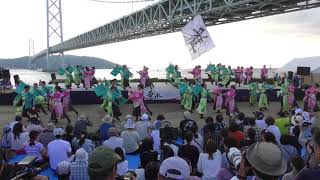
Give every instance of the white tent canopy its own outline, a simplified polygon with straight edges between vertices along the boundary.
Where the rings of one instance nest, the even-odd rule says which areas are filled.
[[[295,72],[297,71],[297,68],[298,66],[303,67],[310,67],[312,72],[317,69],[319,69],[318,70],[320,74],[320,56],[315,56],[317,57],[310,57],[300,58],[296,58],[290,61],[279,69],[279,71],[284,72],[292,71]]]

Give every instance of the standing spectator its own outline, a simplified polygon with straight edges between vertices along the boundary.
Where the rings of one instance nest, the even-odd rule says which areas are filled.
[[[185,111],[184,114],[184,121],[183,119],[180,123],[180,128],[182,135],[183,138],[186,132],[187,134],[187,132],[192,130],[193,129],[198,130],[198,127],[196,121],[193,120],[190,112],[189,111]]]
[[[123,152],[122,148],[118,147],[114,149],[114,152],[122,159],[118,161],[117,164],[117,174],[118,176],[122,176],[126,174],[128,171],[128,162],[125,158],[124,152]]]
[[[87,126],[92,126],[92,124],[88,118],[88,117],[84,115],[80,115],[79,119],[76,121],[74,127],[73,131],[74,137],[75,135],[78,139],[81,134],[81,132],[86,131],[87,133]]]
[[[111,149],[103,146],[99,146],[101,147],[96,148],[89,157],[88,166],[88,172],[90,179],[91,180],[115,180],[116,176],[116,169],[117,163],[119,159],[115,152]]]
[[[116,128],[115,127],[111,127],[108,132],[109,139],[103,142],[103,146],[109,147],[110,148],[114,150],[118,147],[122,148],[125,153],[124,148],[124,142],[123,138],[119,137],[118,136],[118,132]]]
[[[111,127],[114,127],[113,123],[112,118],[110,115],[106,115],[102,120],[102,124],[100,126],[98,130],[100,136],[100,140],[103,141],[107,140],[109,139],[108,132]]]
[[[230,137],[235,139],[237,143],[237,148],[240,148],[240,142],[244,140],[244,134],[238,129],[238,125],[234,122],[231,122],[229,126],[228,135]]]
[[[141,139],[142,140],[147,137],[151,126],[149,122],[148,123],[149,118],[147,114],[143,114],[140,119],[140,121],[136,123],[136,130],[138,133]]]
[[[200,153],[197,166],[199,172],[203,174],[202,176],[202,180],[210,180],[215,179],[217,174],[221,167],[222,159],[221,151],[217,150],[217,145],[211,140],[209,140],[206,145],[205,149],[206,153]]]
[[[24,149],[27,155],[30,156],[34,156],[36,157],[35,164],[33,165],[37,166],[41,166],[45,161],[43,157],[46,157],[47,155],[47,153],[43,145],[39,142],[37,142],[38,137],[39,133],[38,131],[32,130],[29,134],[30,139],[29,142],[25,144]]]
[[[29,133],[25,132],[24,131],[23,125],[20,121],[19,123],[16,123],[13,128],[13,136],[11,142],[11,149],[17,153],[18,154],[23,154],[25,153],[24,149],[24,145],[29,141]]]
[[[267,125],[265,121],[263,112],[257,111],[259,112],[254,113],[256,117],[256,121],[255,122],[257,123],[255,123],[258,128],[262,129],[262,130],[267,128]]]
[[[48,144],[48,153],[50,164],[51,169],[56,170],[58,164],[62,161],[63,161],[67,160],[69,156],[72,151],[70,143],[66,141],[62,140],[62,136],[64,132],[62,128],[58,128],[53,130],[55,131],[53,132],[56,138],[57,139],[53,141]]]
[[[280,140],[281,134],[280,130],[275,124],[275,119],[273,117],[269,116],[268,116],[265,121],[267,125],[267,131],[273,133],[273,134],[275,137],[278,144],[280,144]]]
[[[191,145],[191,142],[193,138],[193,133],[189,132],[188,131],[185,135],[186,144],[185,144],[180,147],[178,152],[178,156],[182,158],[186,158],[190,160],[192,166],[195,170],[197,167],[197,163],[199,156],[199,151],[197,147],[193,145]],[[193,170],[192,171],[193,173]]]
[[[70,163],[70,175],[69,179],[72,180],[89,180],[89,177],[87,169],[88,169],[88,154],[83,148],[79,148],[76,152],[74,161]]]
[[[305,165],[304,160],[300,157],[298,156],[292,159],[290,165],[291,163],[292,170],[288,173],[287,173],[283,176],[282,180],[294,180],[297,174],[303,169]]]
[[[39,142],[42,144],[43,144],[44,147],[47,147],[48,144],[54,140],[55,140],[55,135],[54,137],[53,130],[55,129],[55,125],[52,123],[48,123],[47,126],[46,130],[45,128],[44,130],[41,134],[40,132],[39,138]]]
[[[139,153],[140,137],[138,133],[135,129],[136,128],[136,124],[131,120],[133,119],[128,119],[125,125],[124,126],[127,130],[122,132],[121,135],[121,136],[123,139],[125,148],[125,152],[131,154],[135,154]]]
[[[42,126],[41,125],[41,121],[36,117],[31,117],[30,124],[26,127],[25,131],[27,132],[31,132],[33,130],[38,131],[40,133],[44,130]]]
[[[190,175],[190,168],[188,164],[184,159],[177,157],[170,157],[163,161],[163,162],[160,167],[159,172],[158,180],[178,179],[182,179],[185,180],[189,179]]]
[[[70,143],[71,145],[72,143],[73,138],[74,140],[73,130],[73,126],[71,125],[67,125],[65,129],[65,131],[63,135],[63,140],[64,140]]]
[[[72,147],[76,150],[80,148],[82,148],[89,154],[93,151],[94,147],[92,140],[88,139],[87,136],[87,132],[83,131],[81,134],[79,140],[76,136],[72,141]]]

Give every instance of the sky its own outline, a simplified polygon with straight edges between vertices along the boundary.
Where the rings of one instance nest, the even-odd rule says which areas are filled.
[[[183,68],[189,68],[199,64],[203,66],[209,63],[223,63],[234,67],[239,65],[246,66],[262,67],[264,65],[275,67],[280,67],[294,58],[308,57],[320,55],[319,47],[320,43],[320,8],[316,8],[297,12],[220,25],[207,28],[216,47],[207,53],[192,61],[181,32],[173,33],[99,46],[66,52],[68,54],[86,56],[92,56],[102,58],[121,64],[126,64],[130,67],[134,68],[138,68],[146,65],[153,69],[160,69],[164,68],[171,62],[178,65]],[[46,48],[46,7],[45,0],[0,0],[0,20],[1,24],[0,33],[0,58],[14,58],[28,55],[29,49],[29,38],[34,40],[34,48],[36,53]],[[64,39],[66,40],[107,23],[124,15],[128,14],[155,2],[147,2],[131,4],[113,4],[99,3],[88,0],[62,0],[62,4]],[[125,1],[123,0],[113,0],[116,1]]]

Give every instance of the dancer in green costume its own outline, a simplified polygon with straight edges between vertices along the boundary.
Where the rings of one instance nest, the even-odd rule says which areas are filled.
[[[208,113],[207,112],[207,100],[210,96],[212,98],[211,92],[210,94],[205,83],[202,84],[202,89],[200,95],[200,101],[198,106],[197,111],[200,115],[200,118],[204,118],[204,114]]]
[[[268,99],[266,93],[266,89],[263,85],[258,89],[259,95],[260,93],[258,106],[260,110],[261,111],[269,109]]]
[[[181,71],[180,73],[179,68],[177,64],[174,68],[174,69],[172,77],[174,81],[173,84],[175,87],[178,87],[179,83],[180,85]]]
[[[281,105],[281,112],[286,113],[288,113],[289,108],[288,101],[288,84],[286,80],[280,87],[280,94],[282,102]]]
[[[168,67],[164,70],[166,70],[166,81],[167,79],[166,84],[167,82],[172,83],[173,82],[173,78],[175,69],[174,65],[170,63]]]
[[[222,66],[222,84],[226,87],[228,87],[229,84],[231,79],[232,71],[229,70],[231,69],[224,67],[226,66]]]
[[[258,85],[257,82],[253,82],[248,85],[248,89],[250,90],[250,95],[249,102],[251,106],[255,105],[257,102],[258,89]]]
[[[187,110],[191,111],[192,109],[192,95],[193,93],[192,88],[186,81],[184,82],[186,86],[184,91],[182,95],[181,107],[182,106]]]
[[[131,88],[130,85],[130,79],[133,75],[130,71],[126,65],[123,65],[121,70],[120,71],[121,79],[121,83],[122,87],[124,90],[128,87]]]
[[[37,112],[40,112],[40,109],[44,114],[48,114],[47,113],[44,109],[44,106],[46,102],[45,99],[46,94],[42,89],[38,88],[38,84],[36,83],[33,84],[32,92],[34,96],[34,100],[35,108]]]
[[[77,88],[79,88],[82,81],[81,74],[82,76],[82,71],[79,65],[77,65],[74,69],[74,73],[73,71],[74,75],[74,83],[76,84]]]

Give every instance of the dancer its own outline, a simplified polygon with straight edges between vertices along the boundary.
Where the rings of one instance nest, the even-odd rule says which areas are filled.
[[[211,97],[212,97],[207,88],[206,84],[204,83],[202,83],[202,89],[200,95],[200,101],[198,106],[197,111],[200,115],[200,118],[204,118],[204,114],[208,113],[207,112],[207,99]]]
[[[192,109],[192,96],[193,92],[192,87],[188,83],[186,78],[185,77],[183,84],[181,84],[179,88],[180,88],[180,91],[182,94],[181,106],[185,109],[189,111],[193,110]],[[184,89],[181,88],[185,87],[184,88]]]
[[[172,83],[173,79],[173,77],[172,77],[174,73],[174,65],[170,63],[168,67],[164,70],[166,70],[166,81],[167,79],[166,83]]]
[[[230,65],[227,69],[225,66],[222,66],[222,82],[223,86],[228,87],[228,86],[230,83],[231,78],[232,74],[232,70]]]
[[[190,72],[188,73],[191,73],[193,76],[195,81],[201,84],[202,82],[201,71],[201,67],[199,64],[198,66],[194,66],[196,67]]]
[[[79,65],[76,65],[75,69],[74,67],[74,83],[76,84],[77,88],[79,88],[82,81],[82,77],[81,79],[82,74],[82,70]]]
[[[240,66],[238,66],[237,69],[234,70],[235,78],[236,85],[238,82],[239,88],[241,84],[241,77],[243,72],[241,70]]]
[[[119,122],[120,120],[120,118],[119,118],[122,114],[120,110],[120,106],[126,103],[128,101],[124,98],[123,98],[122,94],[119,88],[118,87],[117,80],[115,79],[111,81],[111,85],[112,101],[112,107],[113,117],[115,117]]]
[[[209,80],[211,83],[212,85],[213,83],[217,84],[219,79],[219,75],[217,71],[217,69],[215,65],[210,63],[207,67],[205,71],[207,73]]]
[[[40,88],[39,90],[38,85],[39,84],[35,83],[33,85],[32,92],[33,96],[34,94],[34,99],[35,109],[37,113],[37,115],[40,111],[41,110],[46,116],[47,114],[47,113],[44,108],[44,106],[46,102],[45,103],[45,99],[44,97],[46,96],[45,92],[43,92]]]
[[[268,76],[268,68],[267,70],[266,65],[263,65],[263,69],[262,67],[260,75],[262,82],[265,82],[267,80]]]
[[[220,112],[222,108],[223,103],[222,88],[223,85],[220,82],[217,87],[212,91],[214,99],[214,105],[213,110],[216,110],[217,113],[221,113]]]
[[[145,66],[144,65],[143,70],[137,72],[140,74],[140,82],[143,86],[144,88],[149,87],[152,89],[154,86],[150,79],[148,74],[148,70],[149,68]]]
[[[112,117],[113,117],[112,100],[111,84],[107,81],[103,82],[105,83],[99,85],[99,86],[95,88],[95,93],[96,91],[97,96],[101,96],[103,100],[103,103],[99,106],[104,110],[105,110],[108,115]],[[102,93],[98,94],[97,90],[98,92],[99,89],[101,92]]]
[[[131,88],[130,85],[130,79],[133,75],[130,71],[126,65],[123,65],[121,71],[120,69],[121,80],[121,84],[124,90],[128,87]]]
[[[95,77],[96,68],[93,66],[93,68],[92,66],[90,70],[91,72],[91,76],[90,79],[91,77],[90,83],[91,81],[91,87],[96,87],[97,84],[98,86],[98,81]]]
[[[66,66],[65,73],[66,77],[65,82],[65,86],[69,85],[70,86],[71,86],[73,81],[74,81],[73,78],[72,74],[74,70],[74,68],[69,65],[68,66],[67,68]]]
[[[245,83],[247,84],[251,83],[251,82],[253,79],[253,68],[251,65],[249,69],[248,67],[245,71],[245,77],[246,75],[245,79]]]
[[[68,113],[71,109],[78,117],[78,112],[73,106],[71,102],[71,86],[67,85],[66,88],[66,89],[63,93],[63,108],[65,113]]]
[[[257,82],[252,82],[248,85],[248,89],[250,90],[250,95],[249,100],[250,106],[256,105],[257,101],[258,89],[259,86]]]
[[[140,115],[141,116],[143,114],[148,112],[148,108],[147,108],[145,103],[144,100],[144,93],[143,88],[144,88],[142,84],[139,84],[138,86],[138,90],[132,91],[128,91],[129,99],[133,101],[133,105],[134,107],[133,112],[133,116],[137,117],[136,118],[137,121]],[[151,112],[149,109],[149,113],[151,114]]]
[[[279,86],[280,77],[278,73],[275,73],[273,80],[274,78],[274,86],[277,87]]]
[[[63,105],[62,104],[62,100],[64,96],[64,94],[61,89],[60,86],[56,86],[55,88],[55,92],[52,96],[50,93],[51,98],[52,98],[54,103],[52,104],[51,111],[51,121],[58,122],[58,119],[62,119],[63,117],[67,118],[69,124],[71,122],[69,117],[68,116],[64,111]]]
[[[236,112],[235,100],[236,94],[236,89],[234,85],[232,85],[231,84],[230,89],[226,94],[225,101],[225,105],[227,109],[227,110],[226,114],[231,117],[233,117],[235,112]]]
[[[85,71],[83,72],[84,78],[84,86],[86,90],[89,88],[91,88],[91,82],[93,74],[93,72],[88,68],[90,67],[85,67]]]
[[[30,117],[29,112],[32,115],[38,114],[35,111],[34,96],[30,91],[30,87],[29,85],[25,85],[24,88],[24,90],[21,95],[22,97],[23,104],[22,113],[22,117],[26,117],[29,121],[30,119]]]
[[[172,74],[173,82],[173,86],[178,87],[179,83],[180,85],[181,71],[180,73],[178,65],[175,65],[174,67],[173,76]]]
[[[288,104],[288,86],[287,82],[286,82],[282,84],[280,88],[281,109],[280,113],[281,112],[285,114],[288,114],[289,107]]]
[[[309,112],[313,112],[316,106],[316,97],[317,91],[315,87],[313,86],[307,86],[305,92],[305,96],[303,100],[304,104],[304,110]]]
[[[263,85],[262,84],[258,90],[259,95],[259,99],[258,106],[260,111],[268,110],[269,108],[268,98],[266,94],[266,87]]]
[[[289,83],[288,88],[288,102],[289,110],[293,110],[297,105],[295,95],[295,91],[296,89],[293,83]]]

